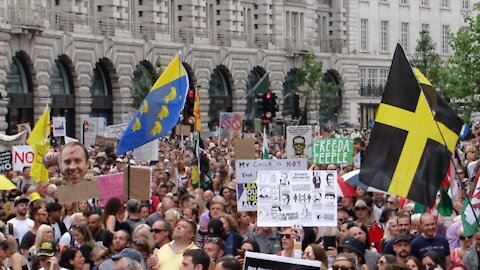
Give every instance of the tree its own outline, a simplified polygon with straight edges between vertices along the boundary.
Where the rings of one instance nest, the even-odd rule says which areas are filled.
[[[328,115],[336,114],[339,108],[338,103],[336,100],[338,97],[337,93],[339,88],[338,85],[328,82],[325,78],[325,74],[322,63],[317,61],[315,55],[309,51],[305,56],[303,66],[295,75],[296,79],[296,93],[303,97],[304,104],[301,123],[306,124],[306,116],[308,111],[316,110],[317,116],[317,120],[319,120],[318,113],[321,111]],[[313,99],[316,108],[309,109],[307,104]],[[321,107],[317,107],[318,104]]]
[[[147,94],[150,92],[151,88],[159,76],[160,76],[161,72],[157,72],[156,69],[160,70],[161,64],[159,56],[156,60],[154,68],[150,68],[143,70],[143,74],[141,74],[141,77],[137,84],[133,86],[133,96],[132,94],[133,101],[132,105],[135,109],[140,107]]]
[[[420,31],[420,37],[417,42],[416,51],[415,57],[413,61],[414,65],[425,75],[436,89],[440,89],[442,74],[442,60],[440,56],[436,51],[436,45],[433,41],[428,31]]]
[[[479,97],[480,91],[480,12],[480,3],[476,3],[474,8],[477,12],[476,17],[469,13],[464,13],[465,26],[459,29],[457,33],[452,35],[450,40],[450,44],[455,53],[450,57],[445,75],[446,78],[445,89],[447,96],[451,98],[453,107],[461,117],[468,121],[473,111],[478,111],[480,103]]]

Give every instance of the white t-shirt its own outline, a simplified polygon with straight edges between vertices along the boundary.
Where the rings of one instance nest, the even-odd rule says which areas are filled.
[[[13,226],[13,235],[20,243],[23,237],[34,225],[34,221],[29,218],[28,218],[24,220],[20,220],[16,218],[13,218],[8,221],[7,220],[7,224],[12,224]]]

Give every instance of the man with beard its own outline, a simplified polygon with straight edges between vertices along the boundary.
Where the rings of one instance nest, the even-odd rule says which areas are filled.
[[[18,242],[22,242],[21,241],[23,237],[34,225],[34,221],[26,217],[27,212],[28,208],[29,199],[24,196],[20,196],[15,199],[14,204],[16,211],[16,216],[8,221],[7,224],[9,228],[8,233],[11,233]]]
[[[82,181],[89,168],[88,157],[88,152],[86,148],[82,144],[78,142],[71,142],[66,144],[61,152],[60,157],[60,170],[67,182],[72,183],[78,183]]]
[[[115,232],[114,236],[111,250],[113,255],[121,252],[124,249],[130,246],[131,238],[130,234],[126,231],[124,230],[120,230],[116,232]]]
[[[102,229],[101,218],[98,214],[92,214],[88,217],[87,221],[87,225],[94,239],[97,244],[101,244],[109,249],[113,241],[113,235],[110,231],[103,228]]]
[[[29,249],[34,245],[37,232],[38,228],[43,224],[47,224],[47,212],[45,208],[37,207],[33,207],[33,208],[30,212],[30,216],[32,217],[34,221],[34,225],[23,237],[20,244],[19,249],[25,257],[27,257],[29,253]]]
[[[169,243],[161,247],[156,254],[158,259],[159,270],[179,269],[181,266],[183,258],[183,254],[188,250],[194,249],[198,249],[194,242],[195,235],[197,227],[195,222],[182,219],[177,224],[173,232],[172,236],[173,240]]]
[[[397,261],[399,262],[406,263],[407,259],[410,255],[411,248],[410,243],[410,236],[406,234],[400,234],[393,240],[394,244],[393,248],[396,254]]]
[[[67,230],[66,226],[62,220],[61,221],[62,213],[62,205],[56,202],[52,202],[47,204],[46,209],[48,216],[47,221],[48,219],[48,224],[53,228],[54,232],[54,241],[58,241],[63,234],[67,232]]]
[[[404,212],[400,212],[397,216],[397,226],[399,230],[399,234],[403,234],[411,236],[410,237],[409,243],[410,242],[415,238],[415,236],[410,234],[411,226],[411,221],[410,216],[408,213]],[[393,240],[388,240],[390,241],[387,241],[383,250],[384,255],[385,254],[389,254],[396,255],[394,252],[393,246],[394,246]]]

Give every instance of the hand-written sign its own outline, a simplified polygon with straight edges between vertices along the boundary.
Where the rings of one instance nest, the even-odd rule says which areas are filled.
[[[123,173],[116,173],[114,174],[97,176],[97,180],[100,199],[99,197],[99,206],[104,207],[109,199],[113,198],[117,198],[123,201],[124,199],[124,187],[123,185],[124,177]]]
[[[238,209],[240,211],[256,211],[257,197],[256,198],[257,190],[255,182],[257,178],[257,172],[260,170],[307,170],[307,159],[279,159],[275,160],[271,159],[267,160],[236,160],[237,195]]]
[[[346,138],[321,138],[323,139],[318,139],[314,142],[313,153],[313,164],[347,164],[353,162],[353,140]]]

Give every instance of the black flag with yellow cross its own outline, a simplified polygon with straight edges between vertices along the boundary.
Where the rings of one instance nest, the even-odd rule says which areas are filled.
[[[360,181],[366,184],[399,196],[410,199],[428,206],[433,205],[438,189],[446,174],[451,155],[456,146],[459,133],[463,124],[461,120],[442,98],[437,93],[431,84],[417,68],[413,68],[407,58],[402,47],[397,44],[385,89],[376,116],[369,143],[364,157],[361,162]]]

